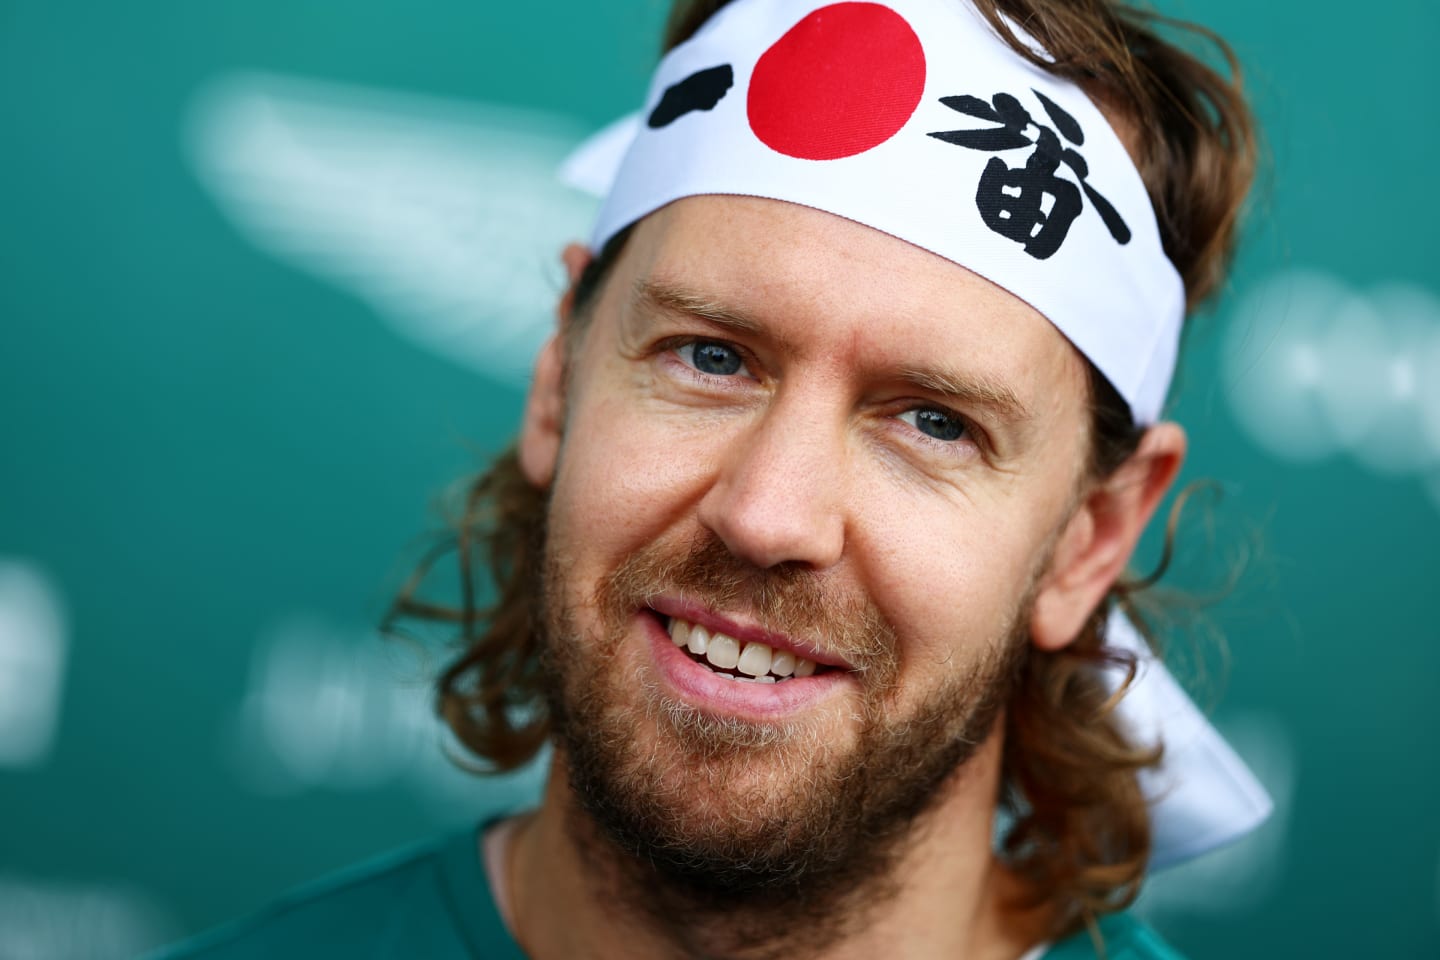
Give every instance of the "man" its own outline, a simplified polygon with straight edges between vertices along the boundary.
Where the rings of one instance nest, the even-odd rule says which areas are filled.
[[[203,944],[198,954],[597,957],[1173,957],[1172,951],[1125,913],[1152,858],[1152,810],[1139,775],[1160,756],[1116,715],[1112,665],[1134,659],[1108,643],[1126,562],[1185,456],[1183,430],[1160,420],[1184,315],[1219,285],[1253,164],[1248,117],[1234,87],[1128,14],[1101,2],[904,0],[886,4],[797,0],[682,0],[641,121],[612,136],[626,151],[588,150],[575,171],[608,193],[591,248],[568,247],[559,330],[539,356],[517,446],[477,483],[459,543],[466,568],[479,537],[500,589],[494,609],[443,612],[405,595],[397,612],[460,621],[468,649],[440,680],[441,712],[466,744],[501,770],[554,743],[551,778],[539,809],[302,894],[264,919]]]

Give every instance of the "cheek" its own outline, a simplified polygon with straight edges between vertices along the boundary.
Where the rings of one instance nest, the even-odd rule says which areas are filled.
[[[1008,638],[1020,603],[1029,586],[1037,560],[1047,541],[1043,530],[1036,528],[1033,502],[1027,512],[1019,501],[981,503],[924,496],[900,497],[892,487],[884,496],[878,491],[869,496],[865,522],[857,523],[852,542],[855,557],[862,558],[868,590],[898,632],[904,669],[955,671],[995,644]]]
[[[711,468],[703,456],[704,449],[678,419],[649,415],[633,397],[597,395],[593,391],[574,406],[566,426],[552,498],[551,533],[577,566],[591,561],[609,566],[621,555],[651,541],[693,513],[694,505],[702,494]]]

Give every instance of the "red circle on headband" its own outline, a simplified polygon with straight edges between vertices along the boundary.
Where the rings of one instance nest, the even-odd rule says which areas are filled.
[[[748,95],[748,119],[756,137],[777,152],[800,159],[829,160],[856,155],[881,144],[896,134],[913,114],[923,94],[926,69],[923,47],[910,25],[896,12],[878,3],[842,2],[816,9],[789,30],[760,57],[751,76]]]

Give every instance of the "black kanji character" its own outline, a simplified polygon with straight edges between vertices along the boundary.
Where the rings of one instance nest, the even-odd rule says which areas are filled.
[[[1023,166],[1012,167],[996,156],[988,162],[977,186],[976,203],[984,222],[992,231],[1022,244],[1027,254],[1046,260],[1060,248],[1072,223],[1083,211],[1082,188],[1117,243],[1128,244],[1131,232],[1114,207],[1087,182],[1088,166],[1080,152],[1062,143],[1061,136],[1078,147],[1084,143],[1083,129],[1071,115],[1039,91],[1033,91],[1055,127],[1036,123],[1020,101],[1011,94],[997,92],[989,103],[970,95],[943,97],[940,101],[955,111],[1000,125],[989,128],[935,132],[929,136],[954,144],[995,153],[1033,145],[1034,149]],[[1079,187],[1057,173],[1062,162],[1077,176]]]
[[[733,67],[727,63],[693,73],[665,90],[660,101],[648,117],[647,124],[652,130],[667,126],[688,113],[713,109],[733,86],[734,80]]]

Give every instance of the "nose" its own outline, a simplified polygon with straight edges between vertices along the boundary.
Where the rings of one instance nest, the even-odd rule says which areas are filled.
[[[838,563],[844,551],[846,454],[843,428],[831,424],[795,397],[793,404],[777,399],[748,430],[740,431],[716,454],[719,460],[713,483],[699,503],[699,519],[721,539],[736,556],[762,569],[789,562],[821,570]]]

